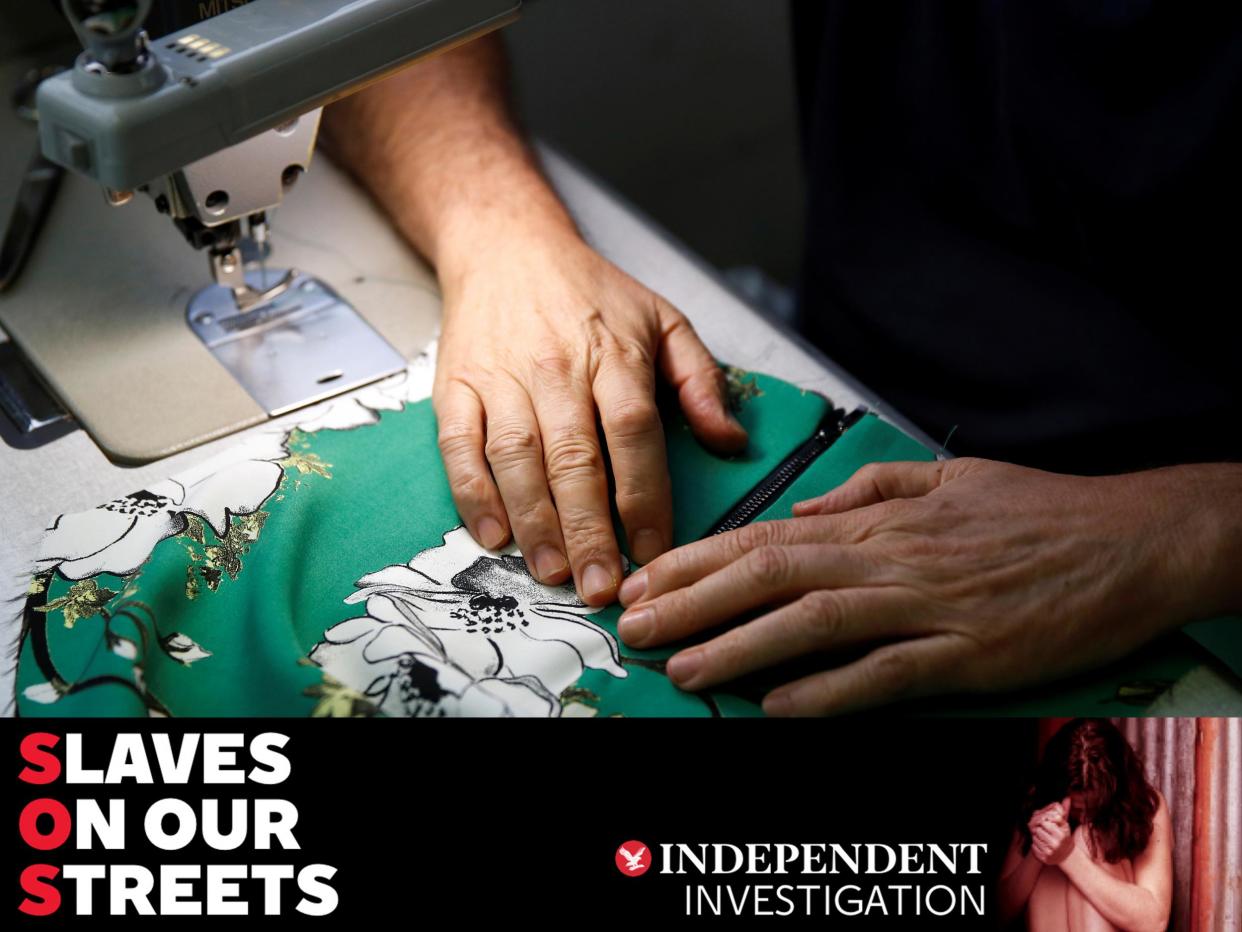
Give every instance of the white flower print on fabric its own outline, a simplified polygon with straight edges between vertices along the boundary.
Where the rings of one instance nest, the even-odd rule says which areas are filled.
[[[105,572],[125,578],[137,573],[162,541],[188,531],[193,515],[210,526],[219,540],[238,528],[235,519],[261,514],[272,495],[280,489],[286,467],[295,466],[302,473],[306,457],[290,447],[292,438],[319,430],[346,429],[377,423],[382,411],[396,411],[431,394],[437,346],[433,343],[403,373],[240,434],[234,445],[195,467],[89,511],[58,516],[46,530],[30,572],[35,576],[55,571],[75,585]],[[211,657],[210,650],[175,632],[169,641],[159,644],[167,655],[188,666]],[[31,685],[23,693],[28,701],[51,704],[63,695],[56,682]],[[0,665],[0,694],[9,698],[5,714],[12,713],[15,667]],[[124,659],[137,660],[138,645],[123,637],[108,641],[108,648]],[[475,696],[504,697],[506,689],[482,683],[465,694],[470,703],[483,702]],[[516,686],[546,706],[547,700],[519,682]],[[11,621],[16,640],[21,618]],[[515,705],[505,699],[497,709]],[[246,534],[261,523],[242,528]]]
[[[51,704],[57,702],[61,697],[62,693],[53,683],[43,682],[28,686],[22,693],[28,700],[42,704]]]
[[[196,661],[211,656],[211,652],[202,647],[187,636],[179,632],[174,632],[164,636],[161,640],[161,648],[170,656],[185,665],[189,665]]]
[[[35,571],[58,570],[65,578],[76,581],[104,573],[125,576],[139,569],[161,541],[186,531],[188,514],[200,516],[220,538],[227,533],[231,517],[251,514],[259,510],[279,485],[288,451],[289,427],[308,433],[324,429],[346,429],[378,422],[380,411],[399,411],[408,403],[429,396],[434,375],[436,348],[434,343],[402,373],[348,395],[311,408],[290,425],[251,431],[235,446],[185,472],[86,512],[58,516],[45,533]]]
[[[352,674],[357,689],[383,713],[392,716],[433,717],[453,716],[492,717],[552,717],[559,714],[560,701],[535,677],[487,677],[475,679],[421,641],[409,642],[410,632],[405,625],[389,625],[368,615],[336,625],[325,634],[325,639],[312,650],[310,657],[333,677]]]
[[[38,572],[54,569],[67,579],[77,581],[103,573],[124,577],[136,571],[149,557],[158,543],[187,529],[187,515],[198,515],[221,538],[227,533],[231,516],[255,513],[276,490],[283,474],[282,460],[288,455],[282,435],[259,432],[223,453],[171,479],[160,481],[140,491],[114,500],[89,511],[57,517],[44,536],[36,566]]]
[[[446,533],[443,545],[425,550],[405,565],[391,566],[362,578],[345,603],[365,602],[367,615],[346,620],[327,630],[309,657],[336,679],[366,694],[387,715],[561,715],[559,695],[589,668],[603,670],[618,678],[626,676],[614,637],[587,617],[598,610],[580,602],[571,584],[549,588],[532,579],[516,546],[489,552],[476,543],[463,526]]]

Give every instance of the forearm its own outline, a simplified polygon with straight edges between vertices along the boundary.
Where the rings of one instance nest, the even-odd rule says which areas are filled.
[[[1071,853],[1058,865],[1069,880],[1104,918],[1116,926],[1129,932],[1163,932],[1168,920],[1168,910],[1151,891],[1138,884],[1127,882],[1110,874],[1098,865],[1080,845],[1076,845]]]
[[[405,236],[438,270],[442,280],[463,273],[483,238],[494,237],[576,235],[572,221],[543,176],[516,126],[507,94],[507,62],[499,36],[491,35],[415,64],[388,79],[329,107],[324,116],[325,146],[336,161],[357,177],[386,209]]]
[[[1156,472],[1168,481],[1167,551],[1175,567],[1174,580],[1185,580],[1178,600],[1186,621],[1221,614],[1242,613],[1242,501],[1242,464],[1201,464],[1175,467]]]

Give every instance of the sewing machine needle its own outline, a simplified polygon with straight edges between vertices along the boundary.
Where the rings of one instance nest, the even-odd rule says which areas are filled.
[[[261,213],[250,217],[250,232],[259,256],[260,276],[259,291],[266,290],[269,286],[266,270],[267,242],[267,227],[265,214]]]

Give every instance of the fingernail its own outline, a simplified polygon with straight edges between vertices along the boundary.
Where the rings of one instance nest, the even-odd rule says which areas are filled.
[[[738,434],[740,438],[744,438],[749,439],[748,431],[738,418],[731,412],[726,411],[727,417],[729,422]]]
[[[700,650],[692,650],[677,654],[668,660],[666,664],[666,673],[677,685],[682,686],[694,678],[702,667],[704,653]]]
[[[599,597],[611,592],[615,585],[615,581],[611,573],[599,564],[590,564],[582,574],[582,582],[583,596],[588,599]]]
[[[776,691],[765,697],[762,704],[763,711],[767,715],[775,717],[784,717],[792,714],[792,698],[788,692]]]
[[[618,633],[627,644],[634,646],[641,646],[652,633],[653,625],[653,613],[651,609],[643,609],[624,614],[618,621]]]
[[[618,598],[622,605],[627,607],[640,599],[648,588],[647,572],[642,569],[628,576],[623,582],[618,593]]]
[[[792,509],[795,514],[820,513],[827,500],[827,496],[820,496],[801,501],[794,504]]]
[[[477,527],[478,538],[481,544],[487,549],[497,549],[503,544],[505,537],[504,527],[494,517],[485,516],[479,520]]]
[[[535,552],[534,559],[536,574],[541,582],[547,582],[568,568],[566,557],[553,546],[545,544],[538,547]]]
[[[653,560],[663,552],[664,548],[662,535],[654,529],[644,528],[635,532],[631,542],[631,553],[636,563],[644,564]]]

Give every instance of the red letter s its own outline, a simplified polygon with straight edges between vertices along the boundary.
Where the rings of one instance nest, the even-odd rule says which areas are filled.
[[[19,905],[19,910],[25,914],[38,917],[50,915],[58,910],[61,904],[61,897],[57,888],[48,882],[59,875],[59,868],[44,864],[34,864],[25,868],[20,876],[21,890],[39,899],[33,901],[28,895]]]
[[[24,767],[19,774],[19,779],[29,784],[47,784],[56,780],[61,775],[61,761],[49,749],[55,747],[60,739],[58,735],[40,732],[27,735],[20,744],[21,757],[31,766]]]

